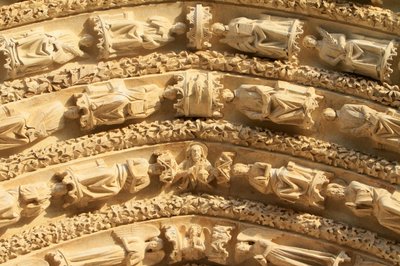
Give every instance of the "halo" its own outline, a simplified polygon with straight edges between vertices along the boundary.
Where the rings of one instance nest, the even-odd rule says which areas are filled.
[[[190,148],[196,145],[201,146],[203,150],[204,156],[206,159],[208,155],[208,148],[205,144],[198,142],[192,142],[194,143],[190,143],[186,149],[186,156],[187,154],[186,158],[189,154],[189,152]]]

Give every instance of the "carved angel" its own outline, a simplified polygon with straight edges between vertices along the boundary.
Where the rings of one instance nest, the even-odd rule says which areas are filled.
[[[214,34],[225,36],[220,41],[236,49],[244,52],[253,53],[263,56],[275,59],[291,59],[298,51],[297,43],[296,42],[299,35],[303,32],[302,27],[302,23],[296,19],[285,18],[267,15],[261,15],[260,19],[251,19],[244,17],[236,18],[230,21],[228,25],[224,25],[220,23],[215,23],[212,27]]]
[[[393,71],[389,62],[397,54],[394,40],[386,40],[376,39],[353,34],[348,40],[345,34],[335,33],[330,33],[321,28],[318,28],[318,32],[322,36],[322,40],[318,40],[313,36],[306,36],[303,42],[306,47],[317,50],[321,59],[332,66],[341,65],[343,71],[356,73],[377,79],[383,81],[389,81],[390,75]]]
[[[299,202],[309,206],[322,207],[321,204],[325,199],[321,194],[322,187],[329,182],[328,173],[321,171],[301,166],[293,162],[289,162],[288,165],[278,168],[273,168],[269,163],[257,162],[256,163],[247,165],[243,164],[234,164],[234,175],[247,177],[251,186],[253,187],[263,194],[268,194],[272,193],[284,200],[291,202]]]
[[[218,184],[228,184],[230,180],[228,173],[234,154],[230,153],[223,153],[221,158],[216,162],[216,168],[207,160],[208,153],[208,149],[206,145],[199,143],[192,143],[187,147],[185,154],[185,159],[178,165],[175,160],[169,152],[158,153],[158,163],[161,167],[160,181],[161,181],[169,185],[177,183],[179,189],[184,190],[193,189],[200,185],[210,187],[210,183],[216,179]],[[225,163],[224,160],[228,160]]]
[[[69,254],[61,250],[47,254],[47,259],[52,265],[67,266],[67,265],[80,266],[87,266],[91,265],[102,266],[124,265],[129,266],[147,266],[154,265],[160,262],[165,255],[163,249],[163,241],[159,236],[161,231],[156,227],[152,225],[134,225],[127,228],[117,229],[112,232],[118,243],[111,245],[105,245],[97,248],[93,248],[79,252],[74,252],[73,254]]]
[[[141,190],[150,184],[150,178],[148,173],[149,169],[149,164],[147,160],[140,158],[127,159],[126,163],[118,163],[108,167],[103,160],[98,160],[94,163],[89,163],[85,165],[80,165],[55,174],[56,181],[54,191],[58,191],[53,196],[62,196],[64,203],[64,207],[75,205],[82,207],[93,201],[98,201],[110,198],[118,194],[120,191],[125,190],[130,193],[134,193]]]
[[[32,111],[18,113],[5,107],[4,106],[0,115],[0,150],[12,148],[28,144],[38,139],[46,137],[59,130],[64,127],[64,119],[65,107],[59,102],[53,102],[55,103],[44,104],[36,108],[32,108]]]
[[[248,228],[239,233],[237,237],[236,254],[235,254],[237,263],[240,263],[251,258],[255,259],[259,264],[265,266],[271,264],[278,266],[312,266],[316,265],[335,266],[339,266],[342,262],[347,262],[351,260],[343,250],[337,255],[322,251],[314,250],[279,244],[274,241],[277,238],[282,237],[273,232],[264,231],[257,228]]]
[[[251,119],[260,120],[269,120],[278,124],[285,124],[296,125],[307,129],[312,127],[314,123],[312,117],[312,113],[319,105],[318,100],[324,98],[315,94],[315,89],[311,87],[306,87],[294,85],[284,82],[278,82],[275,88],[268,86],[244,84],[235,90],[233,102],[238,110]]]
[[[341,131],[352,134],[357,137],[366,137],[370,138],[378,143],[386,145],[396,149],[400,148],[400,113],[392,109],[387,109],[386,112],[379,112],[365,105],[349,104],[344,104],[340,110],[336,111],[330,108],[325,109],[323,113],[324,117],[329,121],[332,121],[336,120],[339,125]]]
[[[74,94],[76,106],[69,108],[65,115],[68,119],[80,119],[80,125],[83,130],[89,130],[102,125],[112,125],[124,123],[125,121],[133,119],[145,118],[157,111],[160,107],[162,96],[162,89],[155,85],[147,85],[135,87],[127,87],[123,80],[114,80],[103,83],[89,86],[85,93]]]

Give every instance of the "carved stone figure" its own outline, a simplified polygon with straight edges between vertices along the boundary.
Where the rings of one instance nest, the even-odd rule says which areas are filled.
[[[111,125],[120,124],[128,120],[134,119],[145,118],[157,111],[160,107],[162,97],[163,89],[155,85],[146,85],[134,87],[128,87],[123,80],[117,79],[94,85],[89,85],[84,93],[75,94],[74,97],[76,102],[76,106],[70,107],[66,115],[67,118],[74,119],[80,118],[80,125],[83,130],[90,130],[98,126],[105,125]]]
[[[153,50],[165,45],[175,40],[174,35],[184,34],[186,30],[186,25],[180,22],[174,23],[167,18],[160,16],[151,16],[145,22],[143,21],[135,20],[133,12],[125,12],[120,14],[110,15],[98,15],[90,17],[88,23],[91,26],[95,36],[99,36],[97,47],[99,50],[99,58],[104,59],[125,54],[136,54],[139,49]]]
[[[351,260],[343,250],[337,255],[327,252],[308,249],[284,245],[276,243],[274,239],[278,237],[277,234],[265,232],[257,228],[248,228],[239,233],[237,237],[238,242],[235,249],[236,253],[236,261],[240,263],[248,259],[252,258],[257,261],[261,265],[266,266],[271,263],[277,266],[311,266],[315,265],[334,266],[338,266],[342,263],[347,262]]]
[[[318,28],[318,32],[322,36],[322,40],[318,40],[313,36],[306,36],[303,41],[304,47],[315,49],[319,52],[319,57],[325,62],[332,66],[340,66],[341,71],[352,72],[370,77],[381,81],[390,82],[390,76],[393,71],[390,61],[397,55],[396,45],[394,40],[377,39],[354,34],[347,38],[345,34],[337,33],[330,33],[321,28]]]
[[[199,186],[211,187],[210,183],[214,180],[216,180],[217,184],[227,186],[230,181],[230,177],[229,173],[233,160],[234,153],[228,152],[223,152],[216,162],[216,167],[213,167],[207,158],[208,154],[208,149],[206,145],[199,143],[191,143],[188,147],[185,153],[185,159],[179,165],[169,152],[156,153],[157,157],[157,165],[153,168],[159,168],[160,180],[168,185],[177,184],[180,190],[189,190],[194,189]]]
[[[223,108],[222,97],[222,86],[220,83],[220,77],[213,73],[190,72],[186,72],[175,76],[176,84],[167,87],[164,93],[164,97],[170,100],[178,99],[174,106],[177,112],[177,116],[192,117],[201,117],[218,118],[222,117],[221,109]]]
[[[34,73],[49,70],[59,65],[65,64],[75,58],[85,56],[85,53],[79,49],[79,38],[75,35],[65,30],[47,33],[43,28],[37,28],[23,33],[14,34],[10,37],[0,36],[0,54],[3,56],[6,63],[4,67],[7,72],[6,78],[13,78],[30,73]]]
[[[211,240],[211,246],[210,251],[207,252],[207,257],[209,261],[215,262],[219,264],[226,265],[229,257],[229,253],[227,249],[228,248],[228,244],[231,240],[232,239],[232,235],[231,233],[234,228],[233,226],[214,225],[212,229]]]
[[[324,208],[321,204],[325,199],[321,194],[322,187],[329,182],[329,173],[301,166],[293,162],[289,162],[286,167],[274,168],[268,163],[256,162],[256,163],[247,165],[239,163],[234,165],[234,175],[247,177],[251,186],[263,194],[268,194],[272,193],[284,200],[291,202],[299,202],[306,205]]]
[[[18,113],[4,106],[0,113],[0,150],[12,148],[24,145],[32,142],[38,139],[46,137],[59,130],[64,127],[64,117],[65,107],[59,102],[52,102],[54,103],[44,104],[38,107],[34,107],[28,112],[22,112]]]
[[[165,226],[165,236],[168,241],[172,243],[173,249],[170,255],[170,259],[169,263],[174,263],[187,260],[187,261],[198,260],[204,258],[206,249],[204,229],[202,226],[195,224],[191,224],[188,228],[184,225],[179,228],[173,225]]]
[[[238,110],[251,119],[260,120],[269,120],[278,124],[287,124],[299,126],[308,129],[312,127],[314,123],[312,116],[312,112],[319,106],[318,101],[324,97],[316,95],[314,88],[295,85],[285,82],[278,81],[275,88],[269,86],[245,84],[236,89],[234,93],[235,95],[233,102]]]
[[[303,33],[301,21],[296,19],[286,18],[267,15],[261,15],[259,19],[251,19],[244,17],[239,17],[230,21],[228,25],[224,25],[220,23],[215,23],[212,27],[215,34],[224,36],[225,37],[219,41],[241,51],[275,59],[295,59],[299,50],[297,42],[298,37]]]
[[[389,109],[385,112],[379,112],[365,105],[351,104],[344,104],[340,110],[336,111],[330,108],[325,109],[323,113],[326,119],[330,121],[336,120],[342,132],[349,133],[357,137],[367,137],[380,144],[384,144],[397,150],[400,146],[400,113],[393,109]]]
[[[102,266],[112,266],[116,265],[137,266],[155,265],[161,261],[165,255],[163,249],[163,241],[159,236],[161,231],[156,227],[152,225],[133,225],[126,230],[122,229],[114,230],[114,235],[119,244],[107,245],[102,247],[94,248],[80,252],[74,252],[73,254],[69,254],[61,250],[47,254],[47,260],[50,262],[51,266],[87,266],[91,265]]]
[[[350,208],[355,215],[362,217],[374,215],[380,224],[400,234],[400,192],[391,193],[384,189],[372,187],[361,183],[357,181],[352,181],[346,188],[344,193],[345,195],[346,206]]]
[[[0,190],[0,227],[5,227],[16,223],[23,217],[34,217],[39,215],[43,210],[47,208],[50,204],[51,191],[49,186],[45,183],[34,183],[32,184],[19,186],[16,190]]]
[[[13,266],[49,266],[48,262],[42,259],[34,258],[33,259],[32,257],[25,260],[20,261],[14,264],[11,265]],[[50,265],[50,266],[54,266],[52,265]]]
[[[139,158],[128,159],[126,163],[118,163],[108,167],[103,160],[97,160],[93,162],[82,165],[71,167],[66,171],[55,174],[56,182],[53,189],[55,191],[54,196],[62,196],[64,201],[64,207],[75,205],[82,207],[86,206],[90,202],[107,199],[117,195],[121,190],[125,190],[130,193],[134,193],[141,190],[150,184],[150,178],[148,173],[149,169],[149,164],[147,160]]]
[[[189,40],[188,47],[194,48],[198,50],[209,48],[211,47],[210,41],[212,34],[210,27],[210,22],[212,18],[212,13],[211,15],[210,7],[200,4],[196,4],[196,6],[188,8],[187,20],[190,22],[191,27],[187,33],[187,36]]]

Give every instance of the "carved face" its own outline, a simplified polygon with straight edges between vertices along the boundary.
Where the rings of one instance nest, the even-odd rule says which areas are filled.
[[[197,162],[201,160],[202,159],[204,155],[203,154],[203,150],[201,146],[199,145],[193,145],[190,149],[190,155],[193,162]]]
[[[161,250],[163,249],[163,243],[162,239],[158,237],[154,237],[148,241],[147,249],[145,249],[149,252]]]

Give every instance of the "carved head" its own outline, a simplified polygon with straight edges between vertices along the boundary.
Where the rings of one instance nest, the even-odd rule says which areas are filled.
[[[194,237],[200,237],[202,233],[202,227],[198,225],[193,225],[189,227],[189,236]]]
[[[187,159],[188,159],[195,163],[201,161],[201,160],[206,158],[208,153],[207,148],[205,145],[202,145],[197,143],[195,144],[190,145],[186,152]]]
[[[157,237],[153,237],[147,241],[147,244],[146,251],[150,252],[162,250],[164,246],[163,244],[163,240],[161,238]]]
[[[186,31],[186,24],[181,22],[178,22],[174,24],[171,29],[171,33],[174,33],[178,35],[184,34]]]
[[[80,117],[80,111],[79,107],[75,106],[71,106],[73,107],[68,107],[64,113],[64,117],[68,118],[66,119],[71,119],[71,120],[75,119],[79,119]]]
[[[221,23],[214,23],[212,26],[212,31],[215,35],[220,36],[222,36],[226,34],[228,30],[228,27],[225,25]]]
[[[235,96],[233,92],[232,91],[228,89],[224,89],[222,92],[222,99],[226,102],[228,103],[233,101]]]
[[[331,108],[327,108],[325,109],[324,109],[322,114],[324,118],[328,121],[332,121],[336,119],[337,118],[337,114],[335,110]]]
[[[95,43],[95,40],[93,36],[89,34],[84,34],[82,38],[80,39],[79,43],[79,47],[84,47],[88,48],[92,47]]]
[[[304,37],[303,42],[304,47],[309,48],[316,48],[318,44],[318,43],[317,39],[313,36],[311,35],[307,35],[309,36]]]

